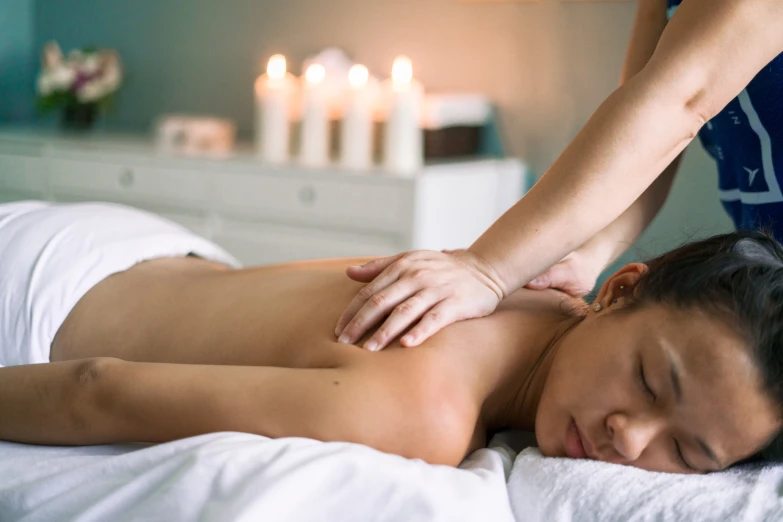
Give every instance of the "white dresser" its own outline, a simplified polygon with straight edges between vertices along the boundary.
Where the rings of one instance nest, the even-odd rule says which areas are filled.
[[[307,169],[294,166],[278,167],[262,164],[250,150],[225,159],[198,159],[159,155],[149,141],[138,137],[111,135],[107,136],[67,137],[51,132],[0,129],[0,201],[39,199],[55,201],[107,201],[123,203],[151,211],[176,221],[221,245],[247,265],[264,264],[316,258],[391,254],[413,249],[461,248],[470,245],[487,227],[522,196],[526,181],[526,169],[519,160],[487,160],[429,165],[419,175],[406,178],[389,175],[380,171],[354,172],[331,169]]]

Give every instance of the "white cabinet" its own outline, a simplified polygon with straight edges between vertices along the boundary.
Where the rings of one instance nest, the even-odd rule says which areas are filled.
[[[273,264],[306,259],[384,255],[394,255],[404,248],[404,244],[390,236],[368,234],[362,235],[333,230],[291,227],[262,223],[224,219],[220,230],[214,233],[212,239],[248,265]]]
[[[224,160],[193,159],[159,155],[152,146],[139,138],[114,136],[75,138],[11,130],[0,130],[0,201],[39,199],[68,202],[96,200],[123,203],[155,212],[215,241],[248,265],[273,263],[316,258],[395,254],[404,250],[456,248],[468,246],[522,195],[526,177],[524,165],[516,160],[484,160],[427,166],[415,177],[396,177],[379,171],[349,172],[337,168],[313,169],[265,166],[251,154],[239,154]]]
[[[88,197],[98,199],[127,202],[131,204],[138,202],[159,202],[165,204],[179,204],[187,207],[204,204],[208,199],[207,176],[202,173],[182,171],[171,169],[159,169],[142,166],[110,163],[98,161],[63,159],[54,157],[46,159],[46,167],[49,186],[55,195]]]
[[[0,200],[4,202],[26,199],[39,199],[44,197],[45,177],[45,161],[39,157],[20,155],[8,155],[0,154]]]
[[[223,174],[216,183],[213,206],[225,214],[239,214],[265,220],[351,229],[378,231],[398,231],[404,227],[404,218],[410,211],[410,187],[405,183],[373,183],[371,179],[356,176],[333,178],[326,172],[320,172],[316,175],[294,175]]]

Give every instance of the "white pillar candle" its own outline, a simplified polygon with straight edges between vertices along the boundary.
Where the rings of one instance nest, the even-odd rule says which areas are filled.
[[[423,167],[423,133],[420,122],[424,93],[423,86],[413,78],[412,62],[406,57],[398,57],[395,61],[393,69],[391,82],[389,86],[389,102],[387,118],[385,129],[384,158],[385,169],[391,172],[408,175],[415,173]]]
[[[302,111],[300,162],[304,165],[314,167],[326,166],[329,162],[330,100],[328,91],[324,84],[326,73],[324,66],[317,64],[312,64],[305,73],[304,92]]]
[[[283,163],[289,160],[291,107],[292,99],[292,77],[287,72],[286,58],[281,55],[275,55],[270,58],[267,67],[267,73],[258,78],[255,85],[257,115],[256,120],[256,129],[257,151],[264,160],[273,163]]]
[[[349,87],[343,110],[343,117],[341,125],[341,163],[343,167],[351,169],[369,169],[372,165],[374,113],[377,93],[374,85],[370,83],[369,69],[362,65],[354,65],[349,71]]]
[[[270,58],[267,67],[267,73],[257,79],[255,85],[256,107],[256,147],[259,154],[264,160],[273,163],[286,163],[289,159],[291,111],[296,79],[287,72],[286,58],[281,55],[275,55]]]

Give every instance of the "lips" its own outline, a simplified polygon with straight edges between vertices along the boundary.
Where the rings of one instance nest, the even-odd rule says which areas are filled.
[[[585,448],[585,444],[579,430],[576,425],[575,420],[572,420],[567,430],[564,444],[566,453],[569,458],[580,459],[589,458]]]

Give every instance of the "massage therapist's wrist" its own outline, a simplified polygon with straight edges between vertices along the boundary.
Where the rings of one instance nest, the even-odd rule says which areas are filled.
[[[499,301],[502,301],[505,297],[509,295],[519,288],[511,288],[500,276],[497,270],[479,254],[469,249],[457,255],[460,260],[468,265],[476,271],[484,284],[494,292],[497,296]]]

